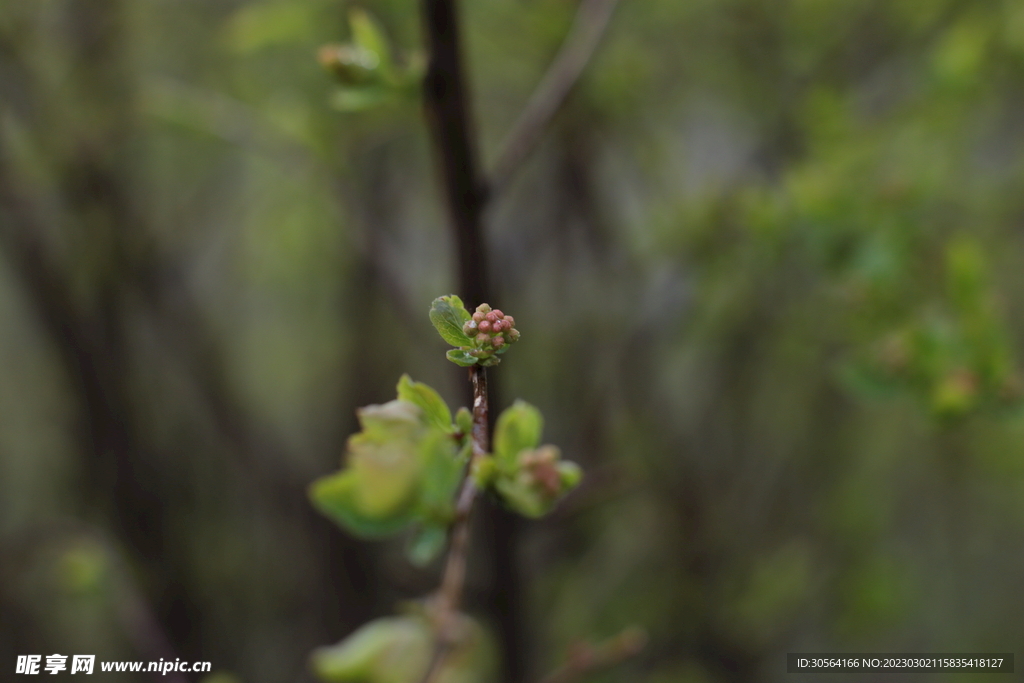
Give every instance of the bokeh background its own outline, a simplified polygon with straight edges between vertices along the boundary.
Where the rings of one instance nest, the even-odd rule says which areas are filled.
[[[624,0],[587,72],[534,156],[488,214],[487,240],[498,307],[514,315],[524,339],[496,372],[502,404],[521,396],[546,413],[546,437],[587,470],[586,482],[546,521],[514,523],[491,507],[478,518],[467,605],[512,653],[503,668],[507,683],[530,683],[559,662],[575,639],[600,639],[636,623],[651,641],[643,655],[592,680],[704,683],[784,680],[786,651],[919,652],[1012,651],[1024,638],[1024,429],[1018,372],[1024,319],[1024,3],[1005,0]],[[434,587],[439,568],[415,569],[404,560],[402,540],[370,544],[349,538],[313,512],[304,492],[310,480],[336,469],[357,406],[390,400],[402,371],[437,387],[454,406],[465,401],[465,372],[449,364],[425,314],[432,299],[455,289],[454,251],[420,103],[409,97],[353,113],[332,108],[333,82],[315,61],[319,45],[348,38],[347,4],[336,0],[3,0],[0,13],[0,663],[8,680],[17,654],[96,654],[98,659],[209,659],[223,682],[308,681],[307,654]],[[461,4],[481,157],[488,163],[554,54],[577,8],[571,0],[477,0]],[[423,43],[414,0],[365,0],[403,62],[414,63]],[[928,680],[973,681],[970,675],[931,675]]]

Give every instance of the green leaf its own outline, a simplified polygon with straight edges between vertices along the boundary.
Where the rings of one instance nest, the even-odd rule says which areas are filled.
[[[451,349],[446,353],[446,357],[452,362],[463,367],[468,367],[477,363],[479,359],[473,356],[465,349]]]
[[[331,106],[338,111],[347,112],[358,112],[384,105],[396,99],[396,93],[389,87],[377,85],[338,87],[330,98]]]
[[[563,495],[576,487],[582,479],[582,470],[576,463],[568,461],[562,461],[557,463],[556,468],[557,468],[563,489]]]
[[[545,500],[526,478],[500,477],[495,481],[494,486],[504,503],[512,510],[524,516],[534,519],[542,517],[551,509],[552,504]]]
[[[421,409],[428,424],[447,432],[453,431],[451,412],[446,403],[434,389],[424,383],[413,382],[408,374],[403,374],[397,386],[398,398],[416,405]]]
[[[464,468],[464,461],[458,457],[454,441],[451,436],[437,431],[421,444],[423,468],[420,485],[420,505],[421,519],[447,524],[452,518],[454,507],[454,497],[461,481]]]
[[[411,538],[407,551],[407,556],[414,565],[421,567],[428,565],[441,554],[447,542],[447,527],[438,525],[428,525],[417,530]]]
[[[427,671],[433,649],[434,634],[427,616],[416,614],[377,619],[363,626],[336,645],[315,650],[311,659],[313,671],[320,678],[331,683],[415,683],[423,678]],[[487,683],[494,680],[495,658],[494,645],[482,627],[475,621],[463,615],[457,615],[452,633],[459,635],[437,677],[438,683]]]
[[[371,405],[357,411],[362,430],[347,440],[347,469],[317,480],[311,487],[310,496],[316,507],[355,535],[366,538],[378,538],[396,533],[417,519],[424,468],[423,448],[430,434],[445,435],[437,430],[427,430],[422,410],[416,404],[403,400],[395,400],[382,405]]]
[[[377,619],[363,626],[341,642],[331,647],[319,648],[312,653],[311,662],[314,673],[322,680],[339,683],[408,683],[419,679],[428,665],[431,649],[432,636],[429,625],[424,618],[415,616],[403,616]]]
[[[465,407],[460,407],[456,413],[455,418],[455,423],[459,431],[466,436],[470,436],[472,432],[472,413]]]
[[[356,536],[368,539],[378,539],[398,533],[414,521],[416,511],[409,509],[389,516],[379,517],[370,516],[361,511],[354,495],[356,489],[360,486],[359,477],[352,470],[345,470],[326,476],[314,481],[309,490],[309,497],[316,508],[322,513]]]
[[[503,412],[497,420],[494,438],[494,451],[500,465],[504,466],[513,463],[518,453],[524,450],[536,448],[540,441],[543,424],[543,419],[538,409],[524,401],[518,400]]]
[[[349,11],[349,19],[353,40],[355,44],[376,54],[379,60],[380,66],[385,72],[389,72],[391,68],[391,59],[390,48],[386,36],[378,23],[365,10],[354,8]]]
[[[471,475],[474,479],[478,488],[483,489],[487,488],[492,482],[498,474],[493,456],[485,456],[472,461]]]
[[[443,339],[454,347],[471,347],[472,342],[462,329],[465,322],[471,319],[471,316],[458,296],[450,295],[435,299],[432,303],[429,315],[431,321]]]

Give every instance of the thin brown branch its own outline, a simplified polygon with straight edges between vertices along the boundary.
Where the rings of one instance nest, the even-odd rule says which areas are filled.
[[[467,105],[460,47],[459,21],[455,0],[423,0],[424,21],[430,57],[424,83],[424,105],[442,170],[444,190],[457,244],[461,295],[472,308],[488,300],[485,258],[481,222],[484,194],[483,182],[479,176],[471,117]]]
[[[616,665],[642,651],[647,642],[647,637],[643,630],[631,626],[615,636],[597,645],[586,643],[579,643],[572,648],[565,664],[556,669],[541,679],[540,683],[570,683],[596,670]]]
[[[433,683],[441,671],[448,656],[456,644],[456,626],[464,585],[470,533],[470,516],[479,490],[471,474],[473,463],[487,456],[489,448],[489,426],[488,421],[489,405],[486,369],[478,366],[472,366],[469,371],[473,389],[473,422],[471,438],[472,455],[470,465],[457,497],[455,522],[450,533],[450,546],[441,585],[436,596],[435,607],[436,636],[432,659],[421,683]]]
[[[559,52],[503,143],[490,178],[488,189],[488,199],[499,195],[539,142],[552,119],[564,103],[592,57],[606,29],[618,0],[581,0],[571,28]]]

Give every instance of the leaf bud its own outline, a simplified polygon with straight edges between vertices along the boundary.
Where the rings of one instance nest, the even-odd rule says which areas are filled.
[[[346,85],[357,85],[369,83],[378,77],[376,70],[379,64],[379,58],[377,54],[360,46],[348,44],[330,44],[320,47],[318,54],[318,60],[324,68],[331,72],[340,82]]]

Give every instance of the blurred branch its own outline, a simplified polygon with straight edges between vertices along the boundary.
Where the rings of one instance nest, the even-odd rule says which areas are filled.
[[[485,185],[479,174],[473,139],[473,130],[464,87],[456,0],[422,0],[423,17],[429,60],[423,86],[425,112],[441,167],[445,197],[457,247],[460,295],[472,307],[491,300],[483,239],[482,216],[485,199]],[[519,683],[526,659],[521,636],[520,602],[514,599],[519,595],[519,576],[515,568],[516,526],[506,523],[503,534],[495,537],[492,555],[495,577],[491,595],[491,607],[500,636],[502,654],[505,661],[505,681]],[[466,519],[453,530],[452,545],[464,548],[456,553],[452,572],[463,573],[469,532],[469,512],[476,493],[472,481],[467,481],[459,497]],[[476,425],[477,400],[481,397],[485,417],[479,428],[483,435],[479,446],[486,450],[486,412],[489,400],[497,401],[495,388],[478,393],[483,371],[475,370],[471,375],[474,379],[474,416]],[[436,676],[450,648],[442,628],[426,680]],[[462,592],[462,576],[456,583],[453,578],[443,583]],[[494,525],[502,524],[502,513],[491,510]]]
[[[618,0],[581,0],[575,19],[562,47],[501,146],[501,150],[490,177],[488,188],[488,198],[496,197],[502,192],[540,140],[551,121],[566,100],[594,53],[606,29]]]
[[[643,650],[647,642],[647,637],[643,630],[631,626],[609,639],[597,645],[586,643],[576,643],[570,650],[567,662],[541,679],[540,683],[570,683],[596,670],[613,666],[636,655]]]
[[[484,185],[478,171],[472,124],[466,101],[460,46],[459,20],[454,0],[423,0],[424,19],[430,56],[424,83],[424,99],[426,112],[442,167],[445,194],[458,248],[460,294],[471,308],[489,300],[481,219],[484,202]]]

